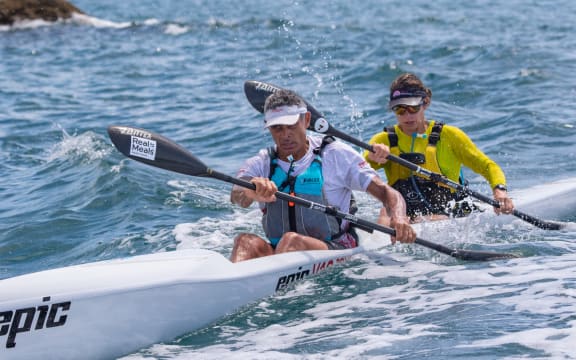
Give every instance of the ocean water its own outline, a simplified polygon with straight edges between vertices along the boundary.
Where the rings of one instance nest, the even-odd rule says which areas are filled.
[[[230,186],[216,180],[189,177],[141,165],[122,156],[112,145],[105,131],[110,124],[142,127],[171,138],[218,171],[234,174],[243,160],[272,140],[262,128],[262,118],[244,98],[243,82],[256,79],[296,90],[325,114],[334,126],[365,141],[395,119],[386,109],[387,88],[397,74],[415,71],[434,92],[428,117],[461,127],[491,157],[504,168],[512,192],[576,176],[576,40],[572,31],[576,4],[572,1],[389,1],[269,1],[78,0],[73,3],[90,15],[59,24],[26,23],[0,29],[0,279],[64,266],[135,255],[192,248],[210,249],[229,255],[233,236],[240,231],[260,231],[257,210],[234,207],[228,201]],[[517,260],[467,264],[416,246],[390,246],[358,258],[341,269],[304,282],[287,292],[261,300],[203,329],[124,355],[123,359],[452,359],[576,359],[576,230],[543,231],[517,221],[505,226],[490,224],[465,230],[448,227],[438,230],[433,239],[456,248],[504,249],[526,255]],[[576,222],[576,207],[559,215],[553,210],[562,204],[541,200],[542,217],[567,222]],[[360,215],[374,220],[378,208],[370,199],[360,196]],[[482,178],[467,172],[472,188],[488,194],[490,189]],[[393,265],[380,261],[384,253],[400,261]]]

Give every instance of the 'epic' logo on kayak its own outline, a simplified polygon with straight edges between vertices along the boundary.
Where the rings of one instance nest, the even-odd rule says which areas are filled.
[[[290,284],[296,281],[301,280],[308,276],[310,274],[310,270],[308,269],[302,271],[302,267],[298,267],[298,272],[283,276],[279,278],[277,283],[276,290],[277,291],[281,289],[285,289]]]
[[[332,266],[346,261],[350,256],[346,256],[321,262],[313,264],[311,268],[305,269],[299,267],[297,272],[280,277],[277,282],[276,291],[287,288],[290,284],[295,282],[301,280],[310,275],[314,275]]]
[[[36,307],[32,307],[0,312],[0,337],[7,335],[6,348],[13,348],[17,345],[15,341],[17,334],[28,332],[32,330],[42,330],[44,327],[49,328],[59,327],[65,325],[68,316],[63,314],[70,309],[71,301],[41,305]],[[49,302],[51,298],[49,296],[42,299],[43,302]]]

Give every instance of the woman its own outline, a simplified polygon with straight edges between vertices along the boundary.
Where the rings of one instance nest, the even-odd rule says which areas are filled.
[[[439,173],[456,182],[464,183],[461,169],[463,165],[481,175],[490,183],[494,198],[501,206],[495,209],[496,214],[512,212],[514,207],[512,200],[508,197],[505,176],[500,167],[480,150],[476,146],[464,132],[456,127],[432,120],[427,120],[425,113],[431,103],[432,93],[415,74],[405,73],[397,77],[391,84],[389,109],[393,111],[397,118],[397,125],[386,128],[370,140],[375,152],[365,152],[364,157],[374,169],[384,169],[389,184],[402,194],[407,204],[407,215],[414,221],[444,219],[450,216],[466,216],[472,209],[464,200],[464,196],[443,184],[438,184],[417,174],[399,164],[386,160],[390,153],[412,162],[432,172]]]

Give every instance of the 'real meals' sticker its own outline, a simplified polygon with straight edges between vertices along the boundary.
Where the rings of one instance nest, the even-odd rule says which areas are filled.
[[[130,155],[150,160],[155,160],[156,150],[156,140],[147,139],[135,136],[131,136]]]

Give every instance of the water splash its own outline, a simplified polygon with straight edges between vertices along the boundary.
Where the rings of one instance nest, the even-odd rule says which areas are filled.
[[[93,132],[89,131],[79,135],[75,134],[71,135],[64,129],[59,126],[59,127],[62,132],[62,140],[53,146],[49,151],[47,158],[48,163],[58,160],[66,159],[73,159],[81,161],[85,161],[89,163],[100,160],[104,158],[111,153],[111,147],[107,146],[103,143],[102,138]]]

